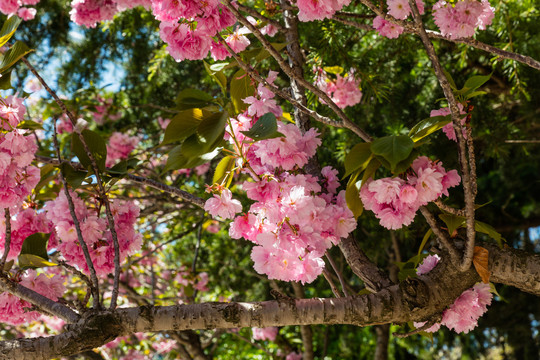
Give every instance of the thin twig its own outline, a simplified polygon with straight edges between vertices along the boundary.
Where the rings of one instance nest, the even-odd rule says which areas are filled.
[[[347,116],[326,93],[303,78],[296,75],[293,70],[284,60],[281,55],[271,44],[261,32],[254,26],[231,4],[230,0],[224,0],[225,7],[234,14],[238,21],[248,28],[257,38],[263,46],[278,63],[280,67],[291,80],[296,80],[301,85],[316,95],[326,103],[340,119],[342,123],[342,127],[346,128],[352,131],[365,141],[369,143],[372,139],[371,136],[358,126],[351,121]]]
[[[8,255],[10,251],[11,239],[11,217],[9,208],[5,208],[4,210],[5,214],[5,235],[4,252],[1,259],[0,264],[0,273],[4,273],[4,268]]]
[[[130,262],[127,266],[127,268],[129,268],[133,265],[139,262],[145,258],[153,254],[158,251],[163,247],[168,244],[181,239],[192,232],[199,227],[201,223],[198,223],[190,229],[189,229],[176,237],[158,245],[156,248],[151,251],[149,251],[142,256]]]
[[[346,297],[350,296],[347,290],[347,287],[342,274],[337,267],[332,257],[328,252],[325,255],[337,276],[339,280],[343,292]]]
[[[257,11],[247,6],[241,5],[242,4],[237,4],[238,9],[243,12],[247,13],[255,18],[259,19],[260,21],[265,22],[273,26],[279,30],[279,31],[283,30],[283,26],[277,21],[271,19],[261,14]]]
[[[538,70],[540,70],[540,62],[532,57],[509,51],[498,48],[495,46],[484,43],[473,38],[469,38],[451,39],[438,32],[431,30],[425,30],[429,38],[434,39],[444,40],[449,42],[465,44],[474,48],[488,52],[503,59],[513,60]],[[395,18],[374,6],[367,5],[371,3],[367,0],[362,1],[362,3],[370,8],[377,15],[382,17],[387,21],[400,26],[404,28],[404,32],[414,34],[418,34],[418,31],[409,23],[405,21],[396,19]],[[364,30],[373,30],[372,26],[368,24],[363,24],[353,21],[340,18],[336,16],[341,14],[337,13],[332,19],[334,20],[353,27]],[[353,17],[353,13],[346,16]]]
[[[448,251],[453,262],[459,262],[460,256],[456,249],[452,244],[447,234],[441,230],[436,220],[429,210],[425,206],[421,206],[420,210],[426,221],[439,241],[446,250]]]
[[[8,292],[34,305],[39,308],[60,318],[69,323],[75,323],[79,320],[80,316],[68,307],[52,300],[40,294],[9,279],[4,273],[0,273],[0,290]]]
[[[60,166],[60,176],[63,185],[71,216],[73,220],[79,242],[83,251],[86,263],[89,269],[92,283],[91,290],[93,298],[93,306],[96,310],[101,308],[100,302],[99,285],[96,272],[89,252],[88,247],[83,237],[79,221],[76,214],[74,205],[70,192],[69,194],[68,184],[63,170]],[[56,118],[53,124],[53,142],[59,162],[62,163],[62,158],[56,133]]]
[[[131,174],[127,174],[126,178],[134,182],[146,185],[173,195],[175,195],[186,201],[191,203],[199,207],[204,208],[205,200],[187,192],[182,190],[162,183],[158,181],[143,177]],[[44,156],[36,155],[36,159],[41,162],[53,164],[57,165],[61,164],[55,159],[50,158]],[[79,163],[73,162],[69,162],[70,165],[76,169],[85,170],[83,166]]]
[[[337,286],[336,286],[331,278],[331,276],[327,269],[325,269],[327,268],[323,269],[323,274],[325,278],[329,284],[334,295],[338,298],[342,297]]]
[[[438,199],[434,201],[435,205],[440,209],[450,214],[458,216],[465,217],[466,215],[465,210],[460,209],[456,209],[445,204],[439,199]]]
[[[48,85],[35,68],[30,63],[27,59],[23,57],[21,59],[29,69],[36,77],[44,87],[49,94],[51,95],[62,110],[64,114],[68,116],[77,134],[90,161],[97,183],[100,197],[105,207],[106,216],[113,241],[114,249],[114,261],[115,269],[113,289],[111,299],[110,309],[115,309],[118,295],[120,271],[120,262],[119,264],[120,253],[118,239],[115,226],[114,218],[110,207],[110,203],[107,196],[96,160],[92,153],[81,132],[77,130],[75,116],[71,113],[65,104],[58,96]]]
[[[204,221],[204,217],[203,215],[203,219],[199,224],[197,234],[197,240],[194,257],[192,265],[192,273],[194,273],[195,275],[196,270],[196,266],[198,258],[201,243],[202,233],[202,221]]]
[[[437,323],[441,321],[441,315],[439,314],[429,319],[425,324],[418,328],[412,331],[405,333],[400,333],[394,332],[392,335],[398,338],[405,338],[419,333],[428,329]]]
[[[476,179],[472,176],[469,162],[467,156],[467,141],[463,135],[463,127],[461,123],[461,117],[457,102],[449,82],[445,75],[435,50],[426,32],[418,9],[414,0],[409,0],[409,4],[417,30],[432,64],[437,78],[447,100],[451,111],[451,116],[458,143],[458,153],[461,165],[465,204],[467,241],[464,256],[459,268],[462,272],[469,269],[472,263],[475,239],[476,234],[475,229],[475,195],[473,183]]]
[[[305,106],[299,102],[293,99],[291,95],[283,91],[273,84],[268,83],[268,81],[257,73],[253,68],[242,60],[223,39],[220,35],[217,40],[228,50],[238,63],[241,68],[254,79],[258,82],[262,84],[272,92],[290,103],[295,107],[315,120],[324,124],[334,127],[343,128],[344,126],[342,122],[333,120],[332,119],[321,115]]]

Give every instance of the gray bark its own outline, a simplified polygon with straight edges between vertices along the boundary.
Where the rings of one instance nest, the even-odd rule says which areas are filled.
[[[0,359],[45,359],[76,354],[102,345],[118,337],[138,332],[175,331],[202,329],[322,324],[348,324],[363,326],[425,320],[434,314],[440,313],[464,291],[481,279],[473,269],[460,273],[455,265],[443,258],[443,262],[428,274],[384,289],[376,293],[357,297],[318,299],[320,298],[256,302],[211,303],[171,306],[146,306],[105,311],[91,311],[83,316],[76,324],[71,325],[65,333],[47,338],[21,339],[0,342]],[[490,253],[489,268],[492,274],[492,281],[514,286],[524,291],[540,296],[540,256],[513,249],[501,249],[491,244],[481,243]]]

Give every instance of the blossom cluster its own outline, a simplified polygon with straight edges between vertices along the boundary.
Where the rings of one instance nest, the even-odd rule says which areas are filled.
[[[138,145],[139,141],[139,137],[135,136],[131,136],[118,132],[114,132],[109,139],[109,143],[107,145],[107,153],[106,166],[109,167],[113,166],[116,161],[122,159],[127,159],[132,150]]]
[[[15,14],[25,21],[31,20],[35,17],[37,10],[34,8],[25,7],[28,5],[36,5],[41,0],[2,0],[0,3],[0,12],[7,15],[13,15]]]
[[[457,1],[454,5],[444,0],[439,0],[433,7],[433,13],[435,24],[440,28],[441,34],[446,36],[451,39],[455,39],[473,36],[476,28],[481,30],[485,30],[486,26],[490,25],[494,16],[494,8],[490,4],[488,0],[465,0]]]
[[[485,30],[486,26],[491,24],[494,14],[494,8],[490,4],[488,0],[460,0],[453,2],[440,0],[433,6],[432,13],[435,23],[439,28],[442,35],[446,36],[451,39],[455,39],[469,37],[473,36],[476,29]],[[373,27],[378,31],[380,35],[390,38],[397,38],[405,29],[401,26],[393,23],[378,15],[374,20]],[[396,19],[405,20],[411,13],[411,11],[408,0],[387,0],[388,14]],[[416,4],[421,15],[424,13],[424,4],[422,0],[417,0]]]
[[[26,110],[23,104],[23,100],[14,96],[9,96],[4,99],[0,98],[0,208],[8,208],[17,209],[22,203],[24,198],[28,196],[39,181],[40,177],[40,173],[38,168],[31,165],[37,146],[33,137],[27,136],[25,131],[17,129],[16,126],[22,121]]]
[[[313,155],[321,142],[315,129],[311,129],[303,134],[295,125],[278,122],[278,131],[285,136],[254,142],[240,131],[248,131],[258,118],[252,117],[247,112],[234,119],[230,119],[230,125],[227,129],[227,138],[239,154],[241,165],[250,164],[243,169],[252,176],[255,181],[246,181],[241,185],[248,198],[254,201],[247,212],[235,218],[229,229],[230,236],[235,239],[244,238],[256,244],[252,251],[251,257],[256,271],[273,279],[288,281],[312,282],[322,271],[325,263],[321,258],[328,249],[350,233],[357,226],[352,213],[347,207],[344,192],[337,193],[339,183],[336,170],[329,167],[323,168],[321,178],[314,176],[300,173],[299,169],[304,166]],[[242,209],[238,200],[232,200],[230,190],[223,189],[220,196],[216,195],[207,202],[206,208],[213,216],[218,215],[224,218],[231,218]]]
[[[450,307],[443,312],[441,323],[435,324],[426,330],[428,332],[437,332],[442,324],[458,333],[467,333],[472,330],[477,326],[478,320],[487,310],[487,306],[491,304],[493,295],[490,290],[490,284],[480,283],[475,285],[471,288],[463,292],[454,302]],[[439,261],[440,257],[436,255],[429,255],[417,269],[417,274],[422,275],[427,273],[433,269]],[[417,328],[422,326],[426,323],[415,323],[414,324]]]
[[[66,289],[63,284],[66,279],[60,275],[51,275],[43,273],[39,274],[34,270],[26,270],[20,278],[15,279],[19,284],[36,292],[52,300],[57,301],[64,293]],[[13,325],[18,325],[37,320],[41,317],[41,313],[34,311],[26,311],[32,307],[31,304],[7,292],[0,293],[0,322]]]
[[[43,212],[37,212],[33,209],[27,209],[17,213],[10,221],[11,227],[11,237],[10,250],[7,259],[8,261],[17,258],[17,257],[21,251],[24,240],[29,236],[38,233],[50,233],[52,230],[52,223],[46,218],[46,214]],[[0,252],[4,252],[5,232],[5,219],[0,220]],[[50,250],[55,249],[57,245],[57,238],[52,234],[49,239],[47,249]]]
[[[448,196],[448,189],[459,184],[461,180],[456,170],[445,171],[440,162],[433,162],[425,156],[421,156],[412,162],[411,171],[407,175],[407,180],[398,177],[394,178],[385,178],[374,180],[370,179],[361,187],[360,196],[366,210],[372,210],[380,221],[380,224],[388,229],[399,229],[404,225],[408,225],[412,222],[419,207],[437,199],[443,194]]]
[[[350,3],[350,0],[320,0],[316,1],[310,0],[297,0],[296,4],[299,10],[298,16],[299,20],[304,22],[316,20],[322,20],[326,18],[331,18],[335,12],[341,10],[342,8]]]
[[[354,76],[354,69],[352,69],[344,76],[337,74],[335,80],[329,78],[325,70],[321,68],[318,68],[314,70],[316,74],[315,84],[329,96],[336,105],[342,109],[349,106],[353,106],[359,103],[362,97],[362,93],[360,89],[360,80]]]
[[[104,275],[114,270],[114,248],[112,236],[106,219],[99,217],[97,212],[87,208],[83,200],[76,193],[70,192],[74,205],[75,213],[79,222],[83,238],[88,248],[97,274]],[[61,192],[55,200],[47,202],[44,207],[47,218],[53,224],[56,235],[60,241],[57,248],[68,263],[77,266],[88,275],[89,271],[77,234],[74,222],[69,209],[68,202],[65,192]],[[139,214],[139,209],[133,202],[121,201],[114,201],[111,205],[119,246],[121,263],[129,255],[133,254],[139,250],[142,242],[141,235],[133,229]]]

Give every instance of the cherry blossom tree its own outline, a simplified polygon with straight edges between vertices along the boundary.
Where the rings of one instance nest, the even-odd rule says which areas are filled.
[[[485,37],[494,22],[513,32],[502,2],[483,0],[430,1],[390,0],[383,2],[339,0],[254,1],[206,0],[74,0],[58,7],[77,32],[98,27],[100,32],[143,33],[158,43],[149,67],[148,84],[159,72],[161,62],[173,59],[174,66],[206,71],[206,89],[180,88],[167,104],[133,104],[127,88],[114,93],[87,83],[85,88],[65,94],[59,82],[55,87],[52,72],[39,66],[39,53],[18,38],[40,19],[48,22],[47,5],[37,0],[0,1],[2,11],[0,81],[0,206],[5,213],[0,226],[0,320],[3,324],[0,359],[90,358],[140,359],[175,357],[189,359],[232,358],[214,353],[223,337],[247,344],[236,359],[252,351],[282,360],[324,358],[328,350],[317,337],[316,325],[374,326],[378,343],[369,356],[386,359],[391,326],[393,339],[431,338],[444,331],[467,335],[490,308],[505,299],[496,290],[509,287],[540,297],[540,258],[531,245],[522,250],[502,237],[501,224],[482,217],[491,186],[492,159],[486,151],[482,114],[500,107],[491,83],[500,81],[498,64],[511,64],[512,94],[520,94],[523,106],[534,106],[539,91],[520,82],[519,68],[539,77],[538,46],[523,54],[513,42]],[[415,60],[424,70],[422,83],[441,98],[423,95],[430,103],[385,128],[360,111],[385,103],[393,114],[400,111],[385,91],[385,73],[367,73],[358,58],[326,51],[324,47],[348,37],[355,53],[369,58],[372,47],[416,41]],[[238,256],[245,260],[234,265],[267,287],[264,299],[251,298],[241,289],[228,290],[220,282],[242,282],[220,277]],[[441,48],[449,44],[460,49],[463,60],[471,51],[494,60],[477,66],[477,73],[450,63]],[[382,262],[364,237],[372,232],[392,242]],[[151,22],[151,27],[136,30],[118,25],[135,14]],[[310,29],[332,34],[312,45]],[[174,245],[184,238],[194,242],[193,252]],[[287,326],[299,326],[298,342],[292,342]],[[523,222],[524,234],[536,225]],[[534,5],[521,4],[535,14]],[[406,57],[397,50],[391,58]],[[337,141],[345,145],[341,150],[334,148]],[[28,74],[24,85],[19,74]]]

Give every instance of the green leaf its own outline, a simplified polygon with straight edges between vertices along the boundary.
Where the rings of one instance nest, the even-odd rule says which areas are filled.
[[[4,73],[7,70],[23,57],[34,50],[29,48],[26,44],[20,41],[17,41],[4,55],[4,57],[0,66],[0,73]]]
[[[363,211],[363,204],[360,198],[359,193],[360,188],[361,184],[361,181],[355,181],[358,177],[360,172],[358,170],[349,180],[346,190],[345,198],[346,198],[347,205],[352,212],[356,220],[361,215]]]
[[[487,94],[487,92],[483,91],[474,91],[470,93],[469,92],[466,96],[466,99],[470,99],[474,97]]]
[[[255,58],[255,63],[259,63],[270,56],[270,53],[264,48],[262,48]],[[285,43],[271,43],[272,47],[278,52],[285,48],[287,44]]]
[[[50,237],[50,233],[36,233],[27,237],[23,242],[22,248],[20,254],[29,254],[33,255],[38,256],[44,259],[48,259],[47,248],[47,243]]]
[[[354,146],[346,156],[344,161],[345,169],[345,173],[344,178],[351,174],[353,172],[357,170],[363,171],[368,165],[371,160],[373,155],[371,151],[371,143],[359,143]]]
[[[4,74],[1,74],[0,81],[0,90],[7,90],[12,88],[11,81],[11,75],[12,71],[9,71]]]
[[[18,130],[19,129],[34,130],[43,130],[43,128],[42,124],[36,122],[31,120],[25,120],[21,122],[17,125]]]
[[[456,86],[455,82],[452,77],[447,71],[443,69],[443,72],[447,79],[450,85],[453,90],[457,90],[457,86]]]
[[[415,263],[411,261],[409,261],[404,264],[403,265],[398,273],[398,278],[401,283],[403,281],[409,277],[417,277],[415,265]]]
[[[218,140],[223,138],[225,126],[229,115],[226,111],[221,112],[205,112],[204,117],[202,121],[196,129],[196,133],[198,137],[198,141],[202,144],[204,148],[204,152],[207,152],[213,150],[212,144],[213,144]]]
[[[451,122],[451,114],[446,116],[436,116],[428,118],[423,120],[418,123],[410,130],[409,135],[414,142],[416,142],[436,131],[440,129]]]
[[[433,233],[434,232],[430,229],[428,229],[428,230],[424,236],[418,251],[418,254],[416,255],[420,256],[427,242]]]
[[[399,162],[408,158],[414,147],[414,143],[409,136],[403,135],[398,136],[390,136],[377,139],[371,143],[371,150],[374,154],[382,157],[389,162],[390,170],[393,171]]]
[[[46,267],[57,266],[58,264],[50,262],[43,258],[42,257],[30,254],[21,254],[18,258],[19,267],[24,268],[37,268]]]
[[[74,189],[78,188],[82,183],[89,173],[86,171],[80,171],[73,168],[68,162],[64,162],[59,166],[66,180],[70,186]]]
[[[82,135],[88,147],[96,162],[97,166],[100,171],[104,171],[107,154],[107,150],[105,141],[100,135],[93,131],[86,129],[82,131]],[[82,165],[86,168],[91,168],[91,162],[77,133],[72,133],[72,150],[79,159]]]
[[[0,47],[4,46],[10,39],[12,37],[20,23],[22,22],[22,19],[16,16],[11,16],[5,21],[0,30]]]
[[[448,229],[450,236],[453,236],[454,233],[457,229],[465,224],[465,218],[463,217],[450,214],[439,214],[439,218],[445,223]]]
[[[369,178],[373,178],[377,169],[381,166],[381,164],[377,159],[373,158],[372,158],[368,164],[364,172],[364,174],[362,178],[362,187],[366,183]]]
[[[334,66],[330,67],[326,67],[322,68],[328,73],[331,73],[337,75],[342,74],[344,70],[343,67],[339,66]]]
[[[486,234],[495,240],[499,246],[500,247],[504,246],[503,245],[503,239],[500,233],[499,233],[490,225],[486,223],[478,221],[475,221],[475,230],[482,233]]]
[[[215,148],[211,151],[202,155],[190,158],[186,156],[182,153],[182,145],[178,145],[169,152],[167,162],[164,171],[174,170],[184,168],[191,168],[209,162],[219,154],[222,148]]]
[[[180,110],[195,108],[201,108],[213,102],[213,97],[206,93],[197,89],[183,89],[178,95],[175,101],[177,105],[177,108],[182,109]]]
[[[165,131],[164,139],[161,145],[164,145],[178,141],[181,141],[195,133],[196,130],[203,120],[205,113],[202,109],[195,108],[182,111],[175,115],[167,127]]]
[[[250,130],[246,131],[240,131],[245,135],[251,138],[256,141],[274,138],[280,137],[284,137],[285,135],[277,131],[278,127],[275,115],[271,113],[266,113],[258,119],[256,123],[252,126]]]
[[[242,101],[247,97],[254,95],[255,89],[252,83],[251,78],[242,70],[238,70],[234,75],[231,81],[230,88],[230,93],[232,102],[236,113],[240,113],[247,109],[248,105]]]
[[[227,180],[231,177],[230,175],[235,165],[235,158],[231,156],[225,156],[217,165],[213,175],[212,184],[222,184],[226,180]]]
[[[462,90],[467,89],[468,89],[468,93],[474,91],[484,84],[485,83],[491,78],[491,74],[483,76],[479,75],[473,76],[466,80],[466,81]]]
[[[5,272],[9,272],[13,266],[14,264],[14,260],[9,260],[11,261],[7,261],[4,265],[4,267],[3,271]]]
[[[223,94],[226,96],[227,86],[227,79],[222,70],[229,63],[218,63],[211,65],[203,61],[206,70],[209,75],[217,82],[221,89]]]
[[[398,163],[393,171],[392,171],[395,175],[403,173],[409,169],[412,163],[418,156],[418,151],[414,150],[410,153],[410,154],[408,158]]]

